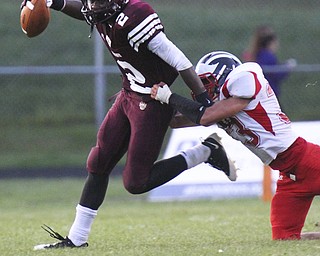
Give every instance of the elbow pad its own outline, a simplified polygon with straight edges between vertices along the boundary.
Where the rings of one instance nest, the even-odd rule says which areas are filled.
[[[173,93],[170,97],[169,100],[169,104],[175,109],[185,116],[191,121],[194,123],[199,124],[202,117],[205,111],[206,107],[200,103],[191,100],[183,97],[177,94]]]

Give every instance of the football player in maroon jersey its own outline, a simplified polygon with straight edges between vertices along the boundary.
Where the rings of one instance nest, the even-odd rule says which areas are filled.
[[[170,86],[180,74],[185,83],[195,95],[196,100],[205,106],[210,106],[212,101],[188,59],[166,36],[163,26],[157,14],[148,3],[137,0],[47,0],[47,5],[72,17],[85,21],[91,26],[91,30],[96,28],[102,39],[118,66],[123,76],[122,89],[103,121],[98,132],[96,146],[91,149],[87,161],[88,176],[81,195],[80,201],[76,208],[76,217],[67,237],[63,237],[46,226],[43,228],[61,241],[53,244],[36,246],[35,249],[46,249],[66,247],[86,247],[91,226],[99,208],[105,197],[110,173],[121,158],[127,153],[127,159],[123,171],[123,182],[126,189],[133,194],[144,193],[167,182],[177,176],[184,170],[201,162],[192,161],[192,150],[179,155],[171,159],[156,162],[167,130],[174,113],[173,108],[166,104],[162,104],[150,97],[152,85],[163,82]],[[213,137],[198,145],[200,149],[196,150],[196,154],[201,154],[202,162],[208,162],[213,166],[225,172],[229,179],[235,180],[234,168],[227,158],[218,138]]]

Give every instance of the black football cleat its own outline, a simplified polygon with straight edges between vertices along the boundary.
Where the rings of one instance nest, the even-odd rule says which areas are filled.
[[[224,172],[228,178],[232,181],[236,181],[237,177],[237,169],[234,164],[234,161],[230,160],[225,151],[223,145],[222,147],[221,138],[215,133],[213,133],[205,139],[202,143],[204,145],[210,148],[211,152],[211,153],[208,159],[205,163],[209,164],[213,167]]]
[[[34,250],[43,250],[50,249],[69,248],[75,248],[88,247],[88,243],[85,243],[79,246],[74,245],[71,240],[67,237],[64,237],[62,236],[58,233],[54,231],[49,227],[46,225],[42,226],[41,227],[50,234],[50,236],[56,239],[60,240],[60,242],[58,242],[50,244],[42,244],[34,246]]]

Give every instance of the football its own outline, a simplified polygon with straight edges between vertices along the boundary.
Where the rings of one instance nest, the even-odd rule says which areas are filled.
[[[43,32],[47,27],[50,19],[50,11],[48,7],[47,8],[46,0],[30,0],[32,1],[27,1],[25,6],[22,9],[20,15],[20,22],[22,30],[28,37],[33,37],[37,36]]]

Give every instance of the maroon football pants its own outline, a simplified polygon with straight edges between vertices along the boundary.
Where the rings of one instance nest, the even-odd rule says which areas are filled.
[[[132,193],[140,190],[148,180],[152,166],[157,159],[168,127],[173,114],[173,110],[169,105],[158,102],[154,100],[143,100],[142,96],[128,91],[122,90],[115,102],[108,112],[98,132],[96,146],[92,148],[87,161],[87,168],[89,172],[99,174],[109,175],[114,167],[124,155],[127,151],[127,156],[126,163],[123,170],[123,180],[125,188]]]

